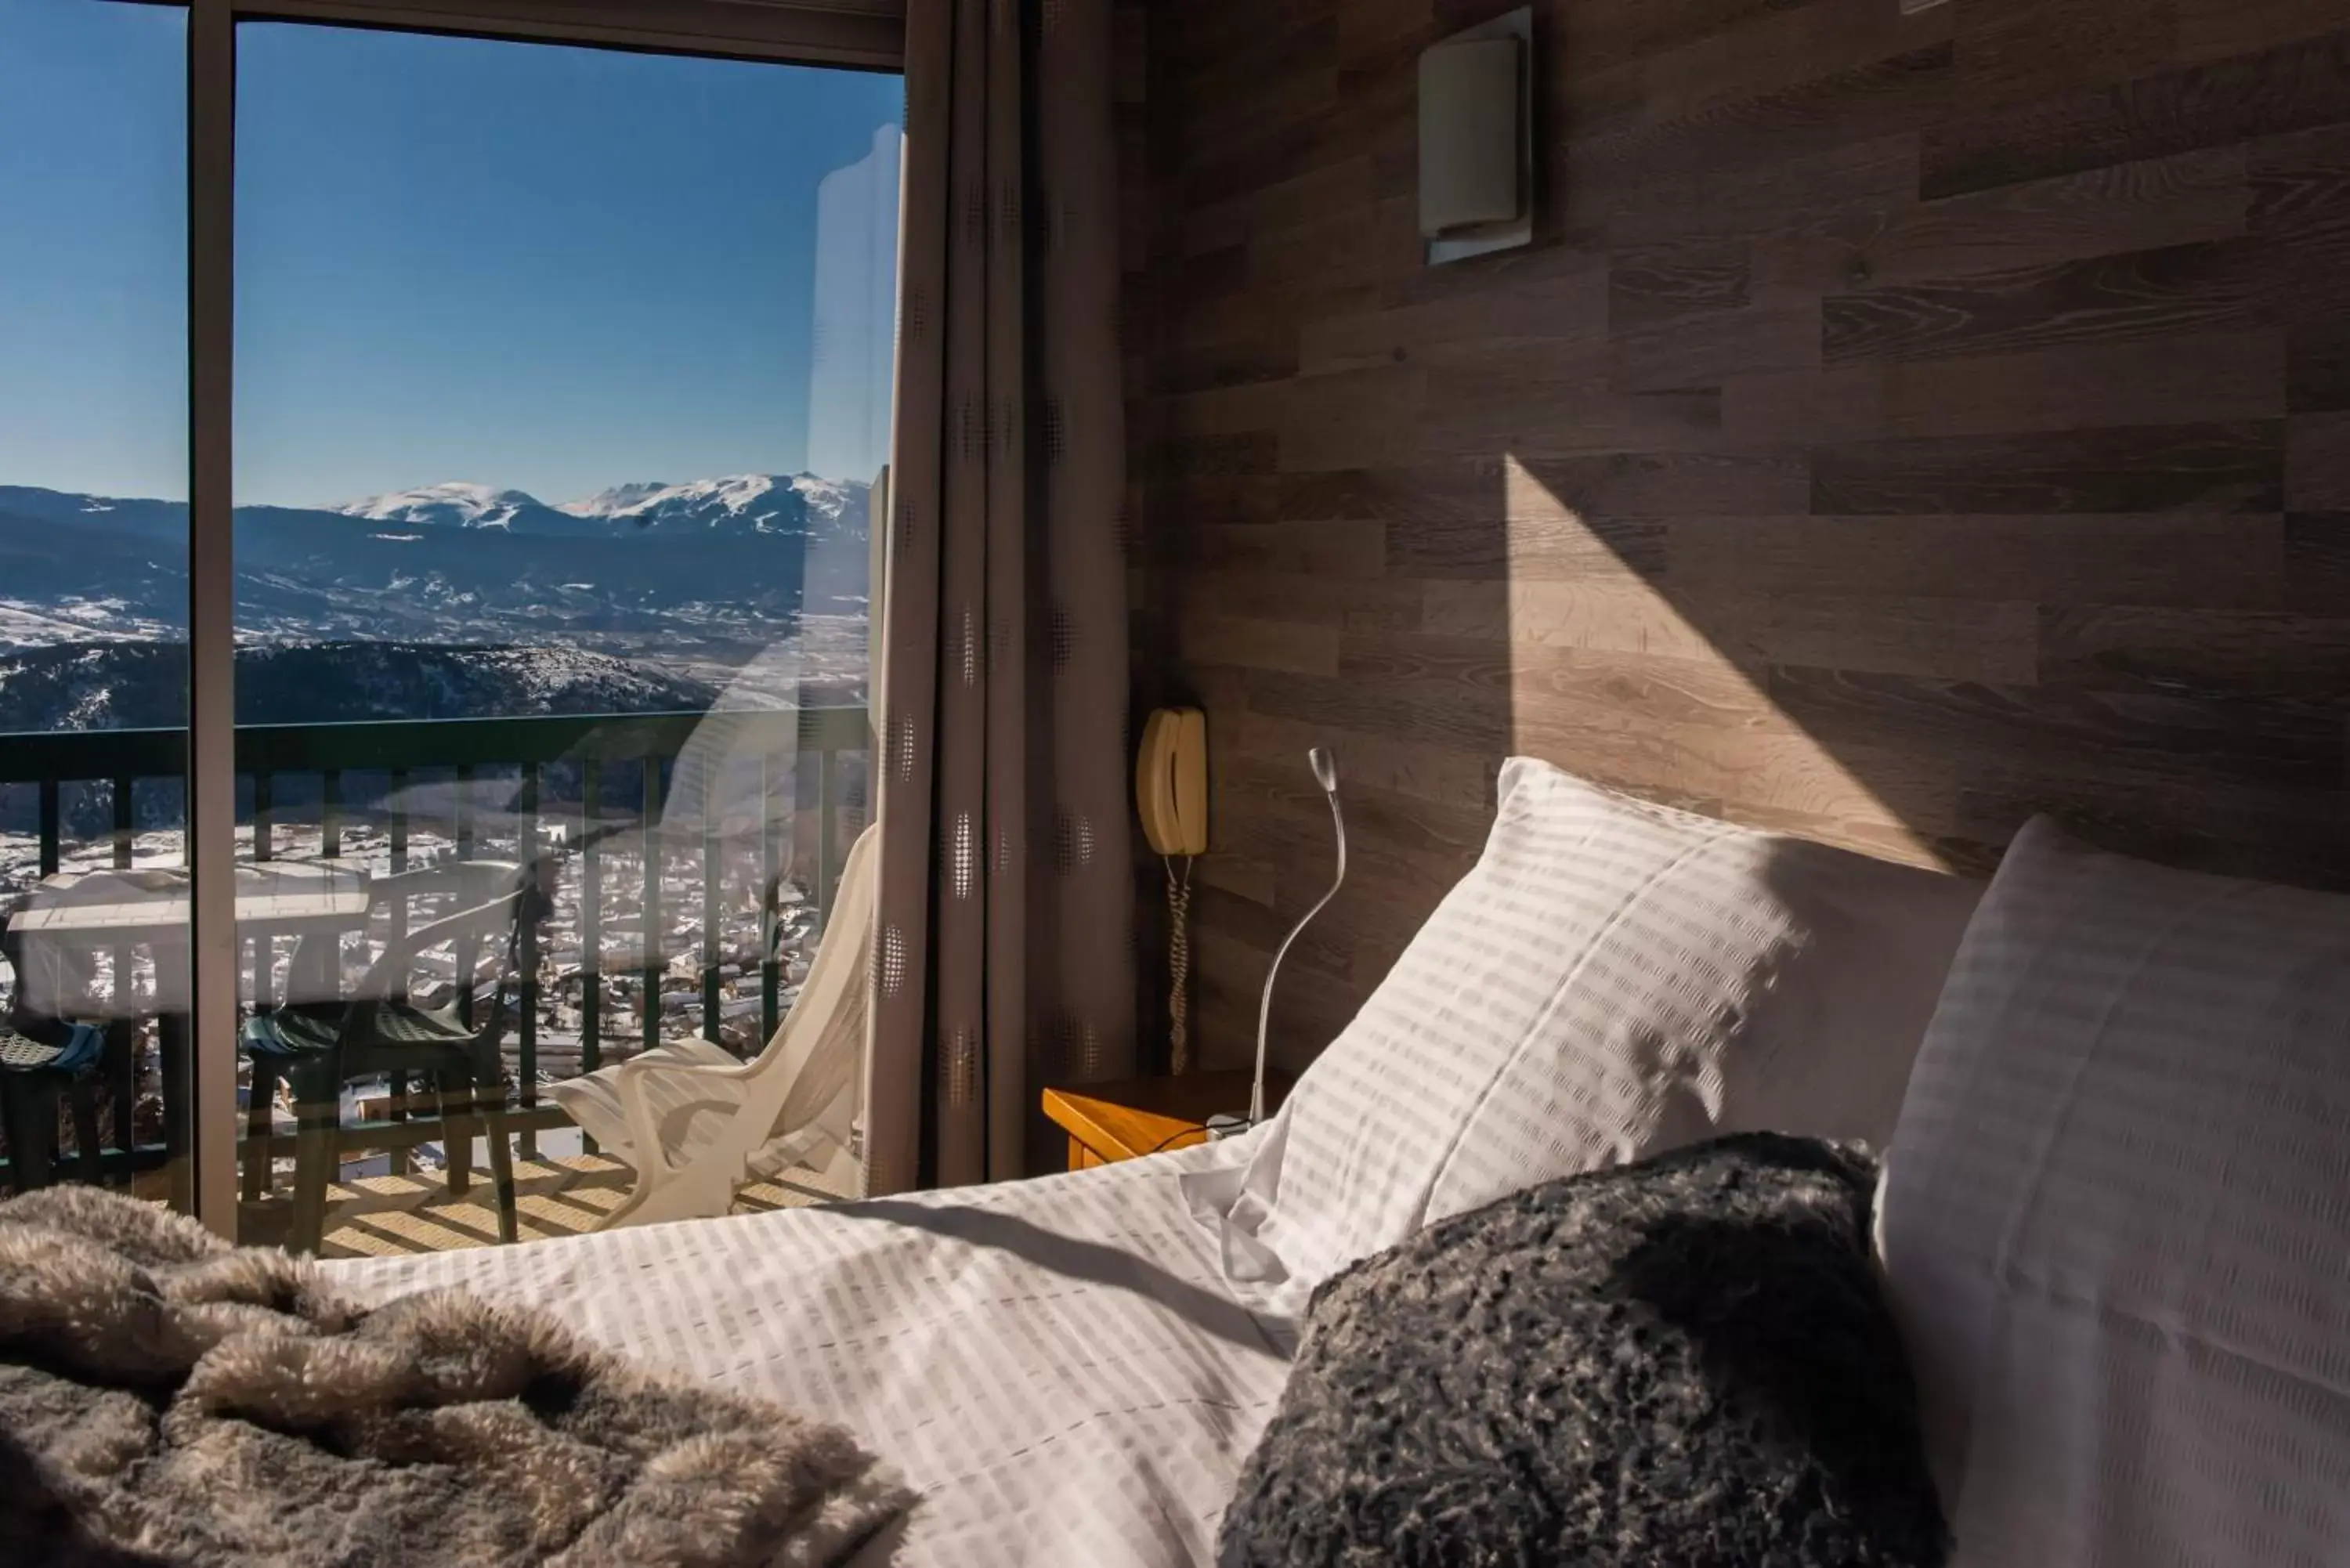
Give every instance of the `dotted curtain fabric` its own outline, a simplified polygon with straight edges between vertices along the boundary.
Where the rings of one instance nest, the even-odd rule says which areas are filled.
[[[912,0],[908,8],[908,151],[897,452],[889,528],[878,808],[881,832],[867,1180],[875,1193],[1018,1177],[1049,1147],[1035,1105],[1044,1083],[1118,1076],[1132,1070],[1134,1017],[1128,843],[1126,579],[1120,543],[1124,441],[1117,327],[1118,269],[1109,0]]]

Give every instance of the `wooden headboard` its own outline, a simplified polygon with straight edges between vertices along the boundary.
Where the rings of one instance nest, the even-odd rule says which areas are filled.
[[[1210,1060],[1245,1054],[1266,953],[1327,876],[1326,826],[1303,755],[1317,742],[1339,753],[1357,837],[1356,877],[1291,962],[1279,1014],[1292,1065],[1343,1023],[1479,845],[1499,758],[1519,750],[1648,795],[1877,852],[1981,871],[2030,814],[2053,809],[2119,847],[2305,881],[2350,881],[2344,693],[2350,691],[2350,16],[2327,0],[1957,0],[1908,18],[1888,0],[1543,0],[1536,7],[1544,114],[1541,239],[1534,251],[1430,270],[1414,234],[1414,55],[1429,40],[1507,7],[1403,0],[1152,0],[1140,35],[1149,209],[1131,283],[1139,700],[1198,699],[1212,716],[1214,840],[1195,908],[1199,1028]]]

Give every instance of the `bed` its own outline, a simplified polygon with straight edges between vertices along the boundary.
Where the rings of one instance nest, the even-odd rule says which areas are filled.
[[[844,1424],[925,1495],[901,1537],[874,1543],[868,1563],[1165,1568],[1208,1560],[1237,1474],[1280,1399],[1312,1286],[1342,1266],[1397,1244],[1427,1223],[1555,1176],[1631,1159],[1723,1131],[1783,1127],[1881,1141],[1892,1125],[1907,1068],[1978,889],[1947,877],[1630,801],[1523,758],[1505,770],[1490,846],[1348,1030],[1315,1062],[1274,1122],[1229,1141],[1066,1175],[899,1199],[625,1230],[527,1246],[327,1265],[344,1286],[379,1298],[443,1284],[544,1306],[600,1342],[646,1361]]]
[[[1246,1164],[1262,1134],[1158,1158],[975,1189],[618,1231],[525,1246],[325,1265],[347,1289],[376,1299],[443,1284],[543,1306],[598,1341],[643,1361],[846,1425],[925,1495],[911,1519],[858,1559],[901,1565],[1072,1564],[1149,1568],[1205,1561],[1236,1473],[1280,1397],[1294,1345],[1288,1289],[1236,1284],[1223,1277],[1216,1238],[1188,1213],[1179,1184],[1184,1174]]]
[[[1243,1532],[1298,1353],[1315,1286],[1542,1185],[1733,1134],[1785,1132],[1890,1149],[1869,1269],[1899,1321],[1924,1410],[1922,1444],[1962,1568],[2018,1564],[2241,1563],[2338,1568],[2350,1536],[2350,1136],[2349,898],[2178,872],[2087,849],[2043,821],[2021,834],[1991,888],[1626,799],[1523,758],[1511,760],[1484,853],[1267,1126],[1231,1141],[1023,1183],[612,1232],[517,1248],[327,1265],[345,1288],[376,1298],[445,1284],[546,1308],[595,1340],[650,1364],[843,1424],[924,1495],[915,1513],[863,1551],[860,1563],[1167,1568],[1210,1560],[1228,1508]],[[1380,1453],[1352,1449],[1318,1474],[1379,1479]],[[1378,1387],[1394,1387],[1392,1360],[1371,1360]]]

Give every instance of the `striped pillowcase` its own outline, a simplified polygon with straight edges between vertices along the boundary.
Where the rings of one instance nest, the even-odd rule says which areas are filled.
[[[1980,888],[1969,882],[1628,799],[1530,759],[1512,759],[1501,773],[1498,815],[1481,860],[1442,903],[1356,1019],[1303,1075],[1246,1171],[1194,1184],[1193,1210],[1225,1231],[1228,1268],[1238,1276],[1311,1282],[1406,1238],[1421,1226],[1544,1180],[1740,1130],[1773,1129],[1882,1143],[1892,1128],[1911,1060]]]
[[[1963,943],[1904,1101],[1885,1185],[1881,1231],[1887,1277],[1916,1363],[1939,1479],[1966,1568],[2116,1563],[2138,1568],[2220,1563],[2306,1568],[2350,1563],[2350,898],[2157,867],[2082,846],[2043,818],[2019,834]]]

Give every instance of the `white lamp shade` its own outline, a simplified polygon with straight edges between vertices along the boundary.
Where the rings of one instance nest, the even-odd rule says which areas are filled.
[[[1505,36],[1461,39],[1435,46],[1421,54],[1419,65],[1419,183],[1421,232],[1430,239],[1471,227],[1516,221],[1523,213],[1522,38]]]

